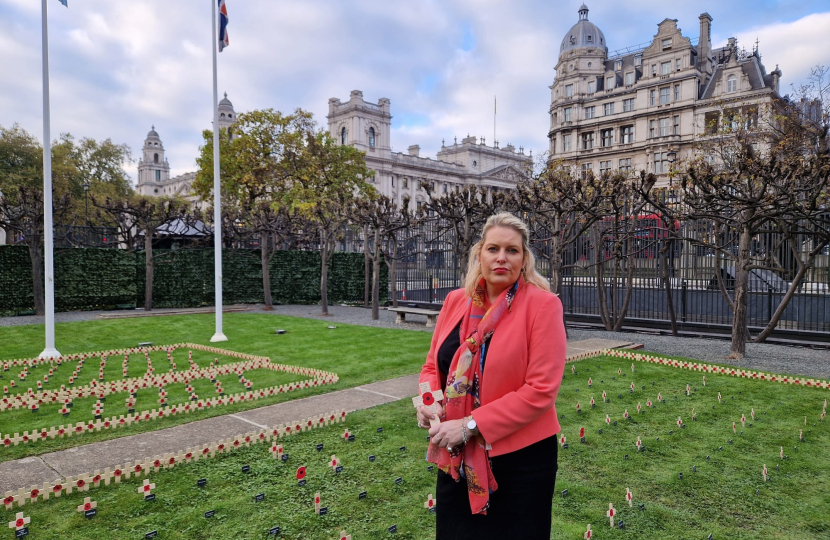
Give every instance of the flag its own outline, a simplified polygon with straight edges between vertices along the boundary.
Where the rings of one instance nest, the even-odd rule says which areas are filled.
[[[219,28],[218,47],[220,53],[225,47],[229,46],[229,42],[227,30],[228,21],[229,22],[225,0],[217,0],[219,9]]]
[[[65,6],[66,7],[68,7],[68,0],[59,0],[61,4]]]

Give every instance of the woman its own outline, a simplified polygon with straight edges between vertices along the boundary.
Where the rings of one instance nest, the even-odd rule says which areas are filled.
[[[506,538],[507,533],[524,540],[546,540],[550,537],[552,500],[557,468],[557,434],[560,429],[554,405],[564,371],[566,346],[562,307],[545,279],[535,270],[535,259],[529,248],[528,226],[510,213],[501,213],[490,217],[483,228],[481,239],[471,249],[465,287],[448,294],[437,322],[431,345],[419,382],[429,384],[431,390],[443,389],[444,402],[434,405],[435,415],[425,405],[417,409],[418,424],[432,436],[426,459],[438,465],[437,496],[437,540]]]

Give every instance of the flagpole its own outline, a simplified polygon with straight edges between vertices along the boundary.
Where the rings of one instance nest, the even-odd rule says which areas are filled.
[[[58,358],[60,354],[55,347],[54,308],[53,238],[52,193],[51,148],[49,91],[48,47],[47,0],[42,0],[42,54],[43,114],[43,155],[44,189],[43,197],[44,213],[44,262],[45,292],[45,347],[39,358]]]
[[[223,332],[222,295],[222,250],[221,217],[220,168],[220,153],[217,80],[217,50],[218,46],[217,33],[217,21],[216,14],[217,0],[210,0],[212,5],[212,16],[211,20],[212,30],[213,90],[213,156],[214,178],[214,237],[215,259],[215,333],[210,341],[214,342],[227,341],[228,339]]]

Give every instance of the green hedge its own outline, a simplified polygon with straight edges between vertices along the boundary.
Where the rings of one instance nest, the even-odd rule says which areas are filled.
[[[56,286],[55,301],[57,311],[104,309],[127,305],[144,306],[145,258],[143,252],[132,254],[114,249],[80,248],[56,252],[55,263]],[[195,250],[154,250],[154,307],[195,307],[213,304],[214,284],[214,262],[212,249]],[[320,302],[320,253],[308,251],[277,251],[270,265],[273,302],[283,304],[314,304]],[[0,315],[14,315],[29,312],[34,309],[31,279],[31,264],[26,246],[0,246]],[[258,303],[263,301],[261,266],[259,251],[223,250],[223,304]],[[329,303],[362,302],[364,286],[364,254],[336,252],[329,266]],[[388,283],[387,266],[381,265],[381,301],[385,300]]]

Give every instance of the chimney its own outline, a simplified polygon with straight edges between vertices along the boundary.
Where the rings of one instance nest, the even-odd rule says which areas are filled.
[[[412,145],[408,147],[408,154],[411,156],[419,157],[420,146],[416,144],[417,145]]]
[[[699,17],[700,24],[699,39],[697,50],[698,69],[703,72],[711,73],[709,58],[711,54],[711,24],[713,19],[708,13],[704,12]]]
[[[775,92],[779,94],[779,81],[782,75],[782,72],[777,64],[775,70],[771,73],[772,77],[772,86]]]

